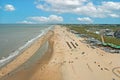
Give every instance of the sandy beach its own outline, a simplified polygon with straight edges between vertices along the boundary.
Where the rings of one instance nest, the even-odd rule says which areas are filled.
[[[64,27],[58,25],[54,28],[53,32],[49,32],[44,36],[38,40],[13,61],[0,70],[0,78],[1,78],[6,75],[10,74],[11,71],[15,69],[29,59],[40,47],[44,42],[48,40],[49,42],[49,47],[47,51],[42,57],[42,58],[37,61],[34,65],[26,69],[24,69],[15,73],[15,74],[9,76],[6,80],[120,80],[120,54],[114,54],[108,53],[98,48],[92,48],[89,44],[83,43],[84,38],[76,37],[75,34],[71,33]]]

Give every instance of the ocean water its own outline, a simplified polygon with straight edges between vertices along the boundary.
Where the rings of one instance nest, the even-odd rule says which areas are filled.
[[[32,43],[43,35],[50,29],[54,26],[50,25],[40,25],[36,24],[32,25],[22,24],[0,24],[0,66],[4,65],[5,64],[11,60],[16,56],[22,51],[26,48],[30,46]]]

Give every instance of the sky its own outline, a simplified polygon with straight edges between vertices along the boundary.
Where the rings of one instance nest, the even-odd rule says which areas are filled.
[[[63,24],[120,24],[120,0],[0,0],[0,24],[13,24],[17,23],[26,24],[50,24],[58,24],[56,23]]]

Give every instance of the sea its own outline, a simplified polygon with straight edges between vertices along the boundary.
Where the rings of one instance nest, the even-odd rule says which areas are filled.
[[[47,33],[49,30],[53,28],[53,25],[48,25],[32,24],[0,24],[0,67],[4,65],[12,60],[24,50],[28,47],[35,41],[43,35]]]

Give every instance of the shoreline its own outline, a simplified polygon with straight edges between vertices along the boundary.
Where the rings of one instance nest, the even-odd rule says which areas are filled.
[[[120,61],[120,55],[118,54],[110,54],[98,48],[91,48],[90,45],[80,42],[84,40],[83,39],[75,36],[75,34],[69,32],[66,27],[62,27],[58,25],[54,27],[53,34],[54,35],[49,38],[49,44],[48,51],[43,55],[41,59],[40,59],[32,66],[30,68],[24,69],[15,73],[15,74],[7,78],[6,80],[119,80],[120,78],[120,70],[119,65],[120,67],[119,59]]]
[[[44,45],[45,41],[47,41],[52,35],[53,34],[52,31],[48,31],[45,35],[42,36],[31,45],[26,49],[18,56],[12,61],[6,65],[2,68],[0,70],[0,79],[8,74],[10,74],[10,72],[11,72],[24,63],[32,56],[34,56],[32,55],[36,53],[36,52],[42,45],[43,43]]]

